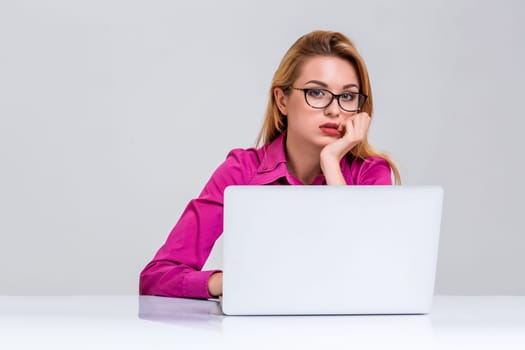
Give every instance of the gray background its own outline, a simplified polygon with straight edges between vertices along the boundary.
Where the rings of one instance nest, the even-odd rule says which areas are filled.
[[[138,274],[164,241],[188,201],[195,196],[232,147],[252,147],[261,124],[271,78],[285,51],[300,35],[315,29],[330,29],[344,32],[356,42],[369,67],[376,108],[370,139],[375,146],[391,153],[399,163],[404,184],[441,184],[446,191],[439,257],[436,292],[450,294],[525,294],[522,205],[524,194],[523,167],[523,92],[525,52],[524,6],[518,1],[271,1],[259,2],[209,1],[185,2],[163,1],[1,1],[0,6],[0,294],[76,294],[137,292]],[[221,267],[219,245],[206,267]]]

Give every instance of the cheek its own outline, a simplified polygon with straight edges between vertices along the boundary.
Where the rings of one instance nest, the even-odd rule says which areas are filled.
[[[323,115],[323,110],[319,109],[315,109],[309,106],[305,101],[303,96],[297,96],[293,99],[290,99],[288,105],[288,114],[289,118],[296,119],[296,118],[302,120],[303,123],[310,119],[314,116]]]
[[[297,97],[293,98],[289,98],[287,106],[288,112],[288,114],[297,114],[304,113],[305,102]]]
[[[313,109],[308,106],[305,106],[301,104],[297,104],[292,106],[288,110],[288,126],[298,130],[307,129],[311,127],[312,123],[317,124],[320,117],[319,113],[323,113],[318,110]]]

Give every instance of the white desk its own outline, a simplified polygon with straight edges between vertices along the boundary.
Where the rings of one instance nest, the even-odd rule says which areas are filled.
[[[0,349],[30,348],[35,349],[76,349],[83,348],[98,349],[102,348],[179,349],[300,349],[304,348],[323,349],[366,349],[370,348],[395,349],[417,348],[422,349],[525,349],[525,297],[471,297],[435,296],[432,312],[428,315],[400,316],[261,316],[237,317],[223,316],[216,302],[173,298],[128,296],[74,296],[30,297],[0,296]]]

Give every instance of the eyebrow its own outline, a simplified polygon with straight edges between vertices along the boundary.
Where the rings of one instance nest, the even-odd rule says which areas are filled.
[[[315,80],[311,80],[307,82],[304,84],[309,84],[311,83],[323,86],[323,87],[328,88],[328,85],[325,83],[321,81]],[[352,84],[347,84],[343,86],[343,89],[346,89],[351,87],[355,87],[359,89],[359,86],[356,84],[350,83]]]

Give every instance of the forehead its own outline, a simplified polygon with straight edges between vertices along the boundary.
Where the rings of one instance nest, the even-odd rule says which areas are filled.
[[[336,88],[351,84],[359,85],[359,80],[355,66],[348,61],[339,57],[327,56],[316,56],[309,58],[303,63],[297,79],[298,83],[303,84],[311,80],[316,80],[324,82],[330,87]]]

